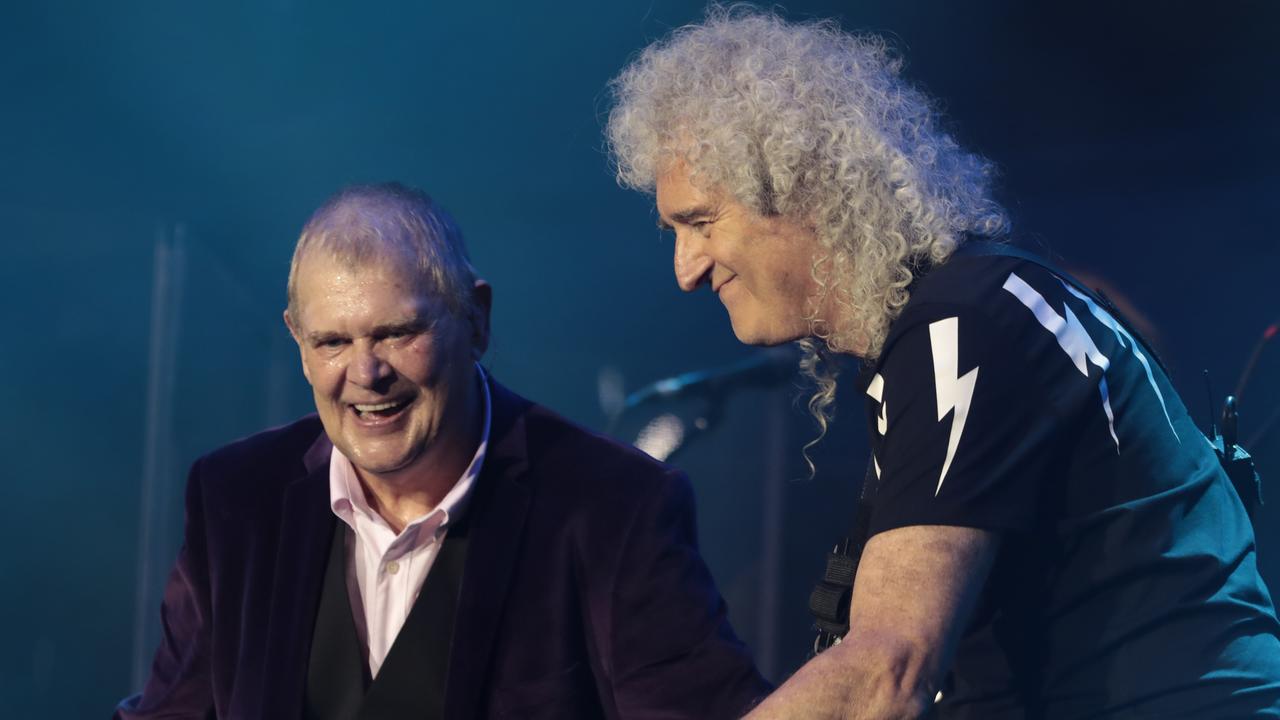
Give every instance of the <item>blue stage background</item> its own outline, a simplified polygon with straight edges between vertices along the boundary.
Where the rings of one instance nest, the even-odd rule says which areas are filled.
[[[651,200],[615,186],[601,145],[606,82],[643,44],[701,15],[701,4],[668,0],[633,3],[256,2],[192,3],[9,3],[0,26],[0,214],[5,260],[0,266],[0,403],[9,413],[0,425],[5,520],[0,523],[0,613],[8,628],[0,666],[0,701],[8,718],[102,718],[133,686],[157,632],[156,594],[177,548],[185,467],[214,446],[309,411],[310,398],[280,316],[291,243],[310,210],[342,184],[395,179],[427,189],[459,218],[478,269],[495,287],[493,370],[501,380],[592,428],[606,427],[598,395],[602,370],[631,388],[662,376],[745,358],[713,296],[682,297],[671,276],[671,244],[655,229]],[[1273,39],[1280,10],[1265,2],[950,3],[943,0],[836,2],[803,0],[785,6],[791,18],[837,17],[846,28],[887,33],[908,58],[907,74],[940,98],[960,140],[997,161],[1018,234],[1110,285],[1146,318],[1190,408],[1208,414],[1201,369],[1209,369],[1217,395],[1230,391],[1263,327],[1279,319],[1280,53]],[[743,634],[770,675],[780,680],[803,660],[808,636],[804,602],[826,546],[843,532],[865,459],[860,400],[850,395],[820,457],[820,476],[805,482],[798,449],[815,431],[785,388],[733,397],[724,421],[679,458],[698,488],[702,543]],[[1280,406],[1280,347],[1265,350],[1241,406],[1246,438]],[[1280,584],[1280,501],[1266,508],[1260,555],[1273,589]],[[1252,450],[1280,488],[1280,428],[1273,427]]]

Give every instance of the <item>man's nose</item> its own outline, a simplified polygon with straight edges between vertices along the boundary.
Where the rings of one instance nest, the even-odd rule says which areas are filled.
[[[677,282],[680,288],[687,293],[694,290],[707,278],[714,263],[712,259],[706,255],[702,240],[692,236],[689,232],[677,233],[675,245],[674,260],[674,269]]]
[[[349,381],[361,387],[373,388],[393,373],[391,365],[381,355],[378,349],[371,343],[356,342],[353,347],[353,356],[347,372]]]

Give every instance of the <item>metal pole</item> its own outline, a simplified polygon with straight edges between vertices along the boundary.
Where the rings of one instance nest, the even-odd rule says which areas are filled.
[[[153,262],[142,480],[141,484],[132,666],[132,686],[139,689],[148,675],[150,660],[156,641],[155,619],[162,583],[163,554],[170,550],[169,528],[174,484],[173,451],[174,387],[185,256],[185,229],[179,224],[168,233],[163,227],[157,233]]]

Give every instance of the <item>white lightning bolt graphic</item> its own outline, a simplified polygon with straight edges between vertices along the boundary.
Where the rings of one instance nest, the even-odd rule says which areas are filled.
[[[887,414],[886,404],[883,399],[884,381],[882,376],[877,373],[873,378],[867,389],[867,395],[880,404],[880,409],[877,421],[877,428],[878,432],[881,436],[885,435],[887,428]]]
[[[1030,310],[1041,325],[1054,335],[1059,345],[1082,375],[1088,377],[1088,362],[1097,366],[1104,372],[1099,380],[1099,388],[1104,412],[1108,420],[1110,433],[1119,454],[1119,442],[1115,431],[1114,416],[1109,400],[1109,393],[1105,374],[1109,367],[1109,359],[1103,355],[1076,316],[1069,307],[1064,306],[1065,317],[1059,315],[1042,295],[1012,272],[1002,287],[1015,296]]]
[[[1149,383],[1162,407],[1168,423],[1176,439],[1180,442],[1180,438],[1171,420],[1163,395],[1156,382],[1149,362],[1132,336],[1109,314],[1101,308],[1090,298],[1067,283],[1063,281],[1064,288],[1071,294],[1084,302],[1094,317],[1100,322],[1112,330],[1121,347],[1126,347],[1126,338],[1136,358],[1144,369]]]
[[[935,493],[937,496],[953,460],[966,422],[978,374],[979,367],[975,367],[963,376],[958,375],[958,318],[953,317],[931,323],[929,327],[934,370],[939,423],[950,412],[954,410],[948,448]]]
[[[885,401],[883,399],[884,379],[878,372],[867,387],[867,395],[881,405],[877,419],[877,430],[880,435],[884,436],[887,430],[887,410]],[[881,475],[881,470],[878,464],[878,460],[873,453],[872,457],[874,469],[878,479]]]

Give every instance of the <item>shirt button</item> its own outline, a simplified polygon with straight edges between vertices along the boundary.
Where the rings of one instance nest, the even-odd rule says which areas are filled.
[[[399,569],[399,563],[393,560],[386,563],[385,568],[388,573],[393,575],[397,573]]]

